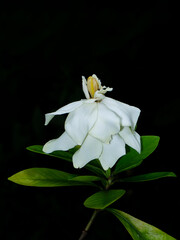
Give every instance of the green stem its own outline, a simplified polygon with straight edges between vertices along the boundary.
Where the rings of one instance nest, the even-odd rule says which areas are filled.
[[[95,210],[92,215],[88,223],[85,228],[82,232],[81,236],[80,236],[79,240],[83,240],[86,236],[89,230],[89,229],[91,226],[96,216],[99,211],[100,210]]]
[[[100,210],[94,210],[94,211],[88,223],[85,228],[82,232],[81,236],[80,236],[79,240],[83,240],[87,235],[88,231],[92,224],[97,214]],[[107,173],[109,174],[108,180],[105,186],[104,185],[104,190],[108,190],[113,183],[113,177],[111,176],[111,172]]]
[[[113,180],[111,176],[108,178],[108,179],[107,183],[105,187],[105,190],[108,190],[111,186],[113,184]]]

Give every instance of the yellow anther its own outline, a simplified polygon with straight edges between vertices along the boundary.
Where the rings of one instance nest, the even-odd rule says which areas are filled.
[[[99,84],[95,77],[90,76],[89,78],[88,76],[87,83],[87,87],[90,94],[93,99],[94,97],[95,92],[99,89]]]

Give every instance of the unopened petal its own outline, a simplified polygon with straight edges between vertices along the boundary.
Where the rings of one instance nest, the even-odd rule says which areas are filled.
[[[65,151],[70,149],[77,145],[65,131],[59,138],[55,139],[49,141],[44,145],[43,150],[45,153],[50,153],[54,151],[60,150]]]
[[[122,120],[122,126],[131,126],[134,131],[134,129],[135,127],[140,113],[140,109],[136,107],[120,102],[108,97],[105,97],[102,101],[105,105],[119,116]]]
[[[78,145],[81,145],[88,133],[93,126],[97,118],[97,104],[96,102],[92,103],[88,103],[84,102],[85,103],[74,111],[69,114],[66,120],[65,124],[65,128],[67,132]]]
[[[52,119],[55,115],[60,115],[72,112],[73,111],[77,108],[81,106],[84,103],[81,101],[75,101],[75,102],[68,104],[54,112],[45,114],[45,125],[47,125]]]
[[[87,86],[87,82],[84,76],[82,76],[82,85],[83,91],[87,99],[91,98],[90,97]]]
[[[141,152],[141,146],[140,137],[138,133],[134,131],[132,131],[129,127],[125,127],[120,131],[119,135],[120,133],[120,135],[124,140],[126,144],[134,149],[139,153]]]
[[[119,116],[109,109],[103,104],[101,102],[99,103],[98,104],[98,115],[97,120],[95,124],[89,133],[91,135],[95,137],[105,143],[109,143],[110,139],[111,141],[111,136],[119,132],[120,130],[120,120]]]
[[[94,74],[91,76],[94,77],[97,81],[99,85],[99,88],[101,88],[101,82],[99,78]]]
[[[73,156],[73,164],[75,168],[81,168],[87,164],[89,162],[94,159],[99,158],[100,155],[102,151],[102,143],[100,141],[93,137],[89,135],[88,135],[84,142],[78,151],[77,150]]]
[[[124,141],[123,140],[119,135],[120,134],[117,134],[113,136],[112,141],[108,144],[103,143],[103,150],[101,155],[99,159],[104,170],[107,170],[108,168],[112,168],[117,161],[120,157],[126,154],[125,145]]]

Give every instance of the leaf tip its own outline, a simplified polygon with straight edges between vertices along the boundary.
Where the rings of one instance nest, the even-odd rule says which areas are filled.
[[[170,172],[170,176],[173,177],[177,177],[177,176],[174,172]]]

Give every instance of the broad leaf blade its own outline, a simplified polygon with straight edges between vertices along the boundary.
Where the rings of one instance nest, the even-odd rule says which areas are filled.
[[[116,201],[120,198],[125,194],[125,190],[108,190],[106,191],[101,191],[94,194],[85,200],[84,205],[84,206],[88,208],[99,209],[103,209],[105,208],[111,204]]]
[[[66,161],[72,162],[72,157],[73,153],[68,152],[64,151],[55,151],[49,154],[46,154],[46,153],[42,151],[43,147],[42,145],[32,145],[34,146],[30,146],[26,148],[27,150],[37,153],[51,156],[63,159],[64,160],[68,160]]]
[[[124,226],[134,240],[175,240],[175,238],[174,238],[157,228],[134,217],[122,211],[115,209],[111,209],[107,209],[107,210],[116,216]]]
[[[42,151],[43,147],[42,145],[33,145],[26,148],[26,149],[33,152],[45,155],[51,156],[65,160],[69,162],[72,162],[72,157],[76,149],[77,151],[78,147],[72,148],[74,149],[69,150],[69,152],[65,151],[55,151],[51,153],[47,154],[46,153]],[[100,165],[97,160],[95,160],[90,163],[92,164],[89,164],[85,165],[85,168],[94,173],[98,175],[99,176],[106,177],[106,173],[105,172]]]
[[[100,177],[96,176],[90,176],[86,175],[84,176],[77,176],[72,178],[71,181],[74,181],[87,182],[99,181],[102,179]]]
[[[90,171],[101,177],[107,178],[106,177],[106,172],[101,168],[94,166],[90,164],[88,164],[83,167]]]
[[[155,173],[141,174],[143,175],[134,176],[126,178],[120,179],[120,182],[139,182],[148,181],[155,180],[160,178],[169,177],[176,177],[176,175],[172,172],[153,172]]]
[[[45,168],[31,168],[19,172],[15,174],[8,178],[8,180],[21,185],[39,187],[51,187],[70,186],[79,186],[86,185],[97,186],[91,182],[85,181],[79,181],[71,180],[76,177],[78,176],[76,175],[65,172],[53,169]]]
[[[158,146],[159,140],[160,138],[157,136],[142,136],[141,139],[141,152],[140,154],[133,149],[131,147],[129,152],[121,158],[120,159],[117,163],[115,167],[114,174],[117,174],[121,172],[135,167],[141,164],[143,160],[149,156],[156,148]]]

